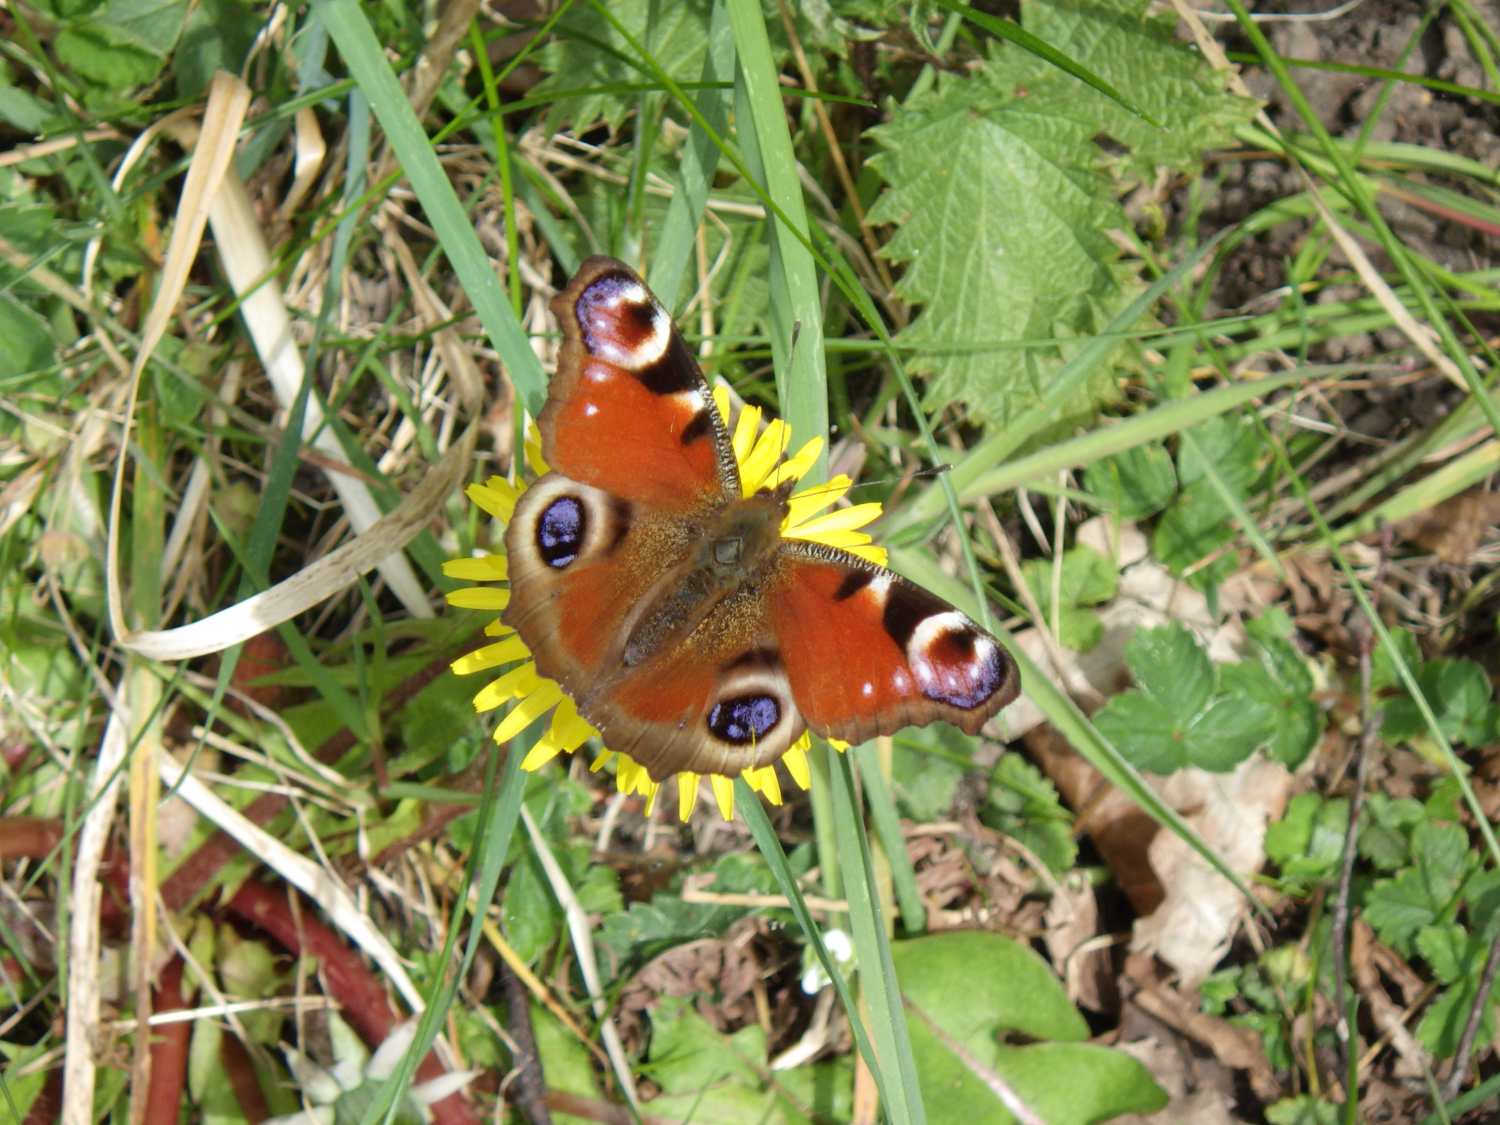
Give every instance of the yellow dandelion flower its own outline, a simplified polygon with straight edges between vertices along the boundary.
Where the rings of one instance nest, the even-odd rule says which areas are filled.
[[[509,708],[494,732],[495,742],[504,744],[550,711],[549,724],[520,765],[528,773],[601,737],[558,683],[541,675],[522,639],[497,617],[484,628],[491,641],[452,662],[452,670],[461,676],[505,668],[472,697],[477,713]],[[850,477],[840,475],[827,482],[790,493],[780,531],[783,538],[823,543],[884,566],[886,554],[862,529],[882,514],[879,503],[834,507],[852,488]],[[816,437],[787,457],[791,429],[778,418],[762,426],[760,409],[749,405],[740,411],[730,435],[744,496],[801,480],[817,461],[824,442]],[[486,553],[444,562],[444,575],[470,584],[446,595],[453,607],[499,613],[509,604],[507,559],[503,553]],[[612,762],[619,792],[644,798],[648,816],[661,786],[638,761],[602,746],[589,768],[596,772]],[[509,521],[529,481],[514,483],[496,475],[482,483],[467,486],[466,495],[478,508],[504,526]],[[806,731],[778,759],[791,781],[803,791],[811,787],[810,736]],[[782,788],[775,764],[746,768],[740,774],[751,788],[774,806],[782,804]],[[683,770],[677,774],[679,819],[687,821],[699,800],[701,774]],[[726,820],[733,818],[733,777],[710,773],[707,777],[718,810]],[[534,428],[524,446],[523,458],[531,480],[548,472]],[[731,416],[729,392],[722,384],[714,389],[713,402],[722,418]],[[831,738],[830,743],[842,751],[848,744]]]

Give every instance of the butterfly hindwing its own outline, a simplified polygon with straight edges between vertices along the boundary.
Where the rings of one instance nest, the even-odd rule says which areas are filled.
[[[552,308],[564,330],[564,342],[539,422],[545,459],[554,470],[619,497],[665,510],[686,511],[739,496],[739,483],[727,432],[713,405],[706,381],[668,314],[633,271],[613,258],[588,258],[568,286],[552,300]]]
[[[783,545],[773,596],[768,601],[771,620],[796,703],[808,726],[817,733],[853,742],[943,718],[972,734],[1019,693],[1016,668],[997,641],[951,605],[891,571],[830,547],[789,541]]]

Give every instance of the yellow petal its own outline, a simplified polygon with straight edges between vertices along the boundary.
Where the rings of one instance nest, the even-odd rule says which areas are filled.
[[[586,740],[597,735],[597,731],[579,715],[575,704],[571,697],[564,695],[553,714],[548,737],[557,743],[561,750],[571,753]]]
[[[520,765],[520,769],[527,772],[534,772],[552,760],[560,752],[560,748],[549,738],[544,737],[534,744]]]
[[[519,701],[507,714],[494,733],[494,740],[498,743],[504,743],[522,732],[537,718],[556,705],[562,694],[561,689],[554,681],[542,680],[535,691]]]
[[[689,820],[698,797],[698,775],[690,771],[684,771],[678,774],[678,791],[679,817],[680,821],[685,823]]]
[[[710,774],[709,778],[719,809],[724,820],[729,821],[733,820],[734,800],[733,779],[719,774]]]
[[[474,709],[480,713],[494,709],[510,699],[523,697],[534,691],[542,681],[536,670],[534,663],[527,662],[486,685],[474,696]]]
[[[525,658],[529,655],[529,651],[519,637],[512,636],[504,640],[481,647],[454,660],[450,665],[451,670],[457,675],[467,675]]]
[[[777,466],[765,482],[765,487],[774,488],[778,487],[787,481],[801,480],[816,462],[823,448],[823,438],[815,437],[807,442],[800,450]]]
[[[446,594],[445,598],[449,604],[458,608],[494,611],[503,610],[509,603],[509,589],[494,587],[466,587]]]
[[[486,624],[484,631],[485,635],[498,638],[512,635],[515,631],[504,624],[503,621],[497,618]]]
[[[850,743],[840,739],[829,737],[824,740],[837,751],[842,752],[849,748]]]
[[[648,820],[652,814],[656,797],[661,787],[659,783],[651,782],[649,792],[646,793],[646,799],[644,809],[644,815]]]
[[[871,544],[852,546],[844,548],[849,553],[883,567],[887,566],[889,562],[888,550],[883,547]]]
[[[743,775],[752,788],[763,795],[768,802],[779,807],[783,800],[778,778],[773,765],[745,770]]]
[[[811,785],[811,772],[806,753],[809,743],[808,737],[805,733],[782,756],[781,763],[796,784],[804,791],[809,790]]]
[[[458,558],[446,560],[442,566],[442,573],[448,577],[464,581],[504,581],[508,576],[508,561],[505,555],[487,553],[476,557]]]
[[[788,513],[783,525],[792,526],[803,522],[814,514],[828,507],[844,496],[853,484],[847,475],[841,474],[824,484],[810,486],[793,494],[788,502]]]
[[[607,749],[602,750],[590,765],[589,769],[591,773],[600,771],[609,761],[615,757],[614,752]]]
[[[732,437],[732,447],[737,463],[743,466],[754,446],[761,414],[760,407],[746,405],[741,411],[736,421]],[[748,491],[744,494],[749,495]]]
[[[519,490],[499,477],[491,477],[485,485],[471,484],[465,489],[465,495],[479,508],[502,522],[508,522],[513,513]]]
[[[883,510],[879,503],[867,502],[833,510],[814,517],[798,524],[796,529],[799,534],[818,535],[825,532],[844,531],[863,527],[879,518]]]

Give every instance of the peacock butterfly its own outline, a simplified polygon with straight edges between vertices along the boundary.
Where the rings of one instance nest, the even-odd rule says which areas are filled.
[[[563,346],[538,423],[548,472],[521,495],[506,531],[511,597],[503,619],[530,648],[540,673],[559,682],[610,748],[635,758],[658,781],[675,772],[733,774],[777,760],[806,728],[851,743],[943,718],[972,734],[1018,694],[1018,672],[996,640],[948,603],[883,567],[833,547],[779,536],[791,489],[785,485],[744,496],[728,430],[701,372],[667,313],[633,271],[614,259],[594,256],[550,304],[564,331]]]

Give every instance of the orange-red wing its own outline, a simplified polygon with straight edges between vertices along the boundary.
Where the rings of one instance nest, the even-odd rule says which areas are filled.
[[[738,497],[739,485],[726,430],[713,405],[704,376],[666,313],[634,271],[611,258],[590,258],[551,304],[566,337],[539,422],[545,459],[555,471],[628,500],[668,511],[689,511],[715,500]]]
[[[830,548],[787,544],[768,603],[781,656],[796,704],[808,726],[818,733],[855,742],[944,718],[972,733],[1016,696],[1019,684],[1015,668],[997,641],[949,604],[891,572]]]

